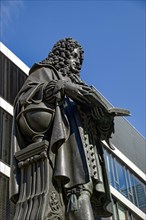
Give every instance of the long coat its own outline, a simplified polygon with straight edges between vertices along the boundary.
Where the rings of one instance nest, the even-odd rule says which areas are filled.
[[[112,209],[111,208],[111,198],[109,188],[109,186],[101,142],[98,137],[99,135],[96,129],[97,125],[95,121],[92,117],[89,108],[71,99],[64,94],[60,94],[60,92],[53,94],[53,87],[52,90],[50,89],[50,101],[54,108],[55,112],[51,129],[49,136],[49,147],[48,158],[53,168],[53,178],[55,182],[60,181],[65,189],[69,189],[87,183],[92,182],[93,186],[93,193],[91,197],[91,201],[93,205],[94,212],[99,216],[111,216]],[[79,77],[72,77],[64,76],[52,67],[48,65],[35,64],[30,71],[30,75],[23,86],[15,100],[14,121],[13,125],[12,146],[11,174],[10,183],[10,198],[16,203],[19,195],[20,175],[19,170],[17,166],[17,162],[14,155],[17,151],[27,146],[29,142],[21,133],[17,124],[16,119],[17,115],[21,112],[23,107],[33,103],[38,104],[44,102],[44,90],[47,84],[53,80],[57,81],[60,80],[67,80],[73,83],[84,84]],[[60,99],[57,103],[56,99],[59,95]]]

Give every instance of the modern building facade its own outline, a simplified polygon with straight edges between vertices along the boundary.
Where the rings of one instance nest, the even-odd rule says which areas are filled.
[[[113,217],[104,219],[105,220],[142,220],[146,219],[146,179],[145,150],[146,140],[126,119],[122,117],[115,118],[115,129],[116,131],[112,139],[112,143],[116,149],[113,151],[109,149],[105,142],[103,142],[105,159],[109,178],[111,192],[112,194],[114,215]],[[13,103],[16,95],[22,86],[27,77],[29,70],[29,68],[7,48],[0,42],[0,220],[9,220],[13,219],[15,209],[15,205],[9,201],[9,186],[10,168],[11,134],[13,114]],[[111,105],[107,100],[107,104]]]

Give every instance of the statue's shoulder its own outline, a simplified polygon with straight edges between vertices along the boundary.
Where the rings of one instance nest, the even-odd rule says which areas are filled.
[[[53,66],[49,64],[40,63],[36,63],[30,68],[29,75],[34,72],[42,68],[43,67],[49,69],[53,70],[51,71],[57,72],[57,71]]]

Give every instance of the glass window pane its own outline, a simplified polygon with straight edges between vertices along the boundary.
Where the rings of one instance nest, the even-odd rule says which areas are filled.
[[[144,212],[146,213],[146,188],[145,188],[146,186],[137,178],[133,176],[134,182],[134,188],[135,188],[138,201],[139,208]]]
[[[112,162],[113,166],[114,176],[114,187],[119,191],[120,190],[119,185],[119,181],[117,169],[117,163],[115,158],[113,158]]]
[[[109,161],[110,173],[111,185],[114,186],[114,179],[116,178],[115,175],[115,174],[113,170],[113,158],[111,154],[109,154]]]
[[[117,161],[115,162],[118,175],[119,183],[119,189],[122,194],[126,197],[128,198],[127,186],[126,181],[125,171],[125,167]]]
[[[119,220],[128,220],[127,212],[124,208],[123,206],[122,208],[122,206],[118,204],[118,212]]]
[[[109,179],[109,183],[114,187],[114,179],[113,175],[114,175],[112,164],[112,160],[111,155],[106,149],[104,152],[105,159],[107,170],[108,175]]]

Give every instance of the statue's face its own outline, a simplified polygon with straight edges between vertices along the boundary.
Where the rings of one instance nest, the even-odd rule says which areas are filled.
[[[75,48],[71,54],[69,61],[69,63],[71,71],[75,72],[75,71],[79,65],[80,63],[80,53],[79,48]]]

